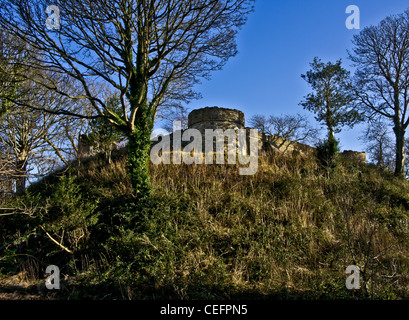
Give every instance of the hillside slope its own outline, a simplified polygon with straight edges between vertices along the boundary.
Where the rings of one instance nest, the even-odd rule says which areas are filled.
[[[152,202],[141,207],[136,204],[126,172],[126,156],[119,152],[110,166],[105,165],[103,159],[95,158],[79,168],[72,168],[48,178],[29,189],[22,199],[9,199],[7,205],[24,206],[26,213],[0,217],[1,246],[0,273],[6,276],[22,273],[43,283],[45,266],[53,264],[60,267],[64,289],[56,293],[41,291],[44,297],[110,299],[156,299],[160,298],[183,299],[269,298],[280,299],[409,299],[409,183],[371,166],[342,161],[331,173],[321,169],[314,158],[261,156],[258,174],[251,176],[239,176],[236,166],[176,165],[151,166],[151,177],[154,190]],[[350,291],[345,288],[346,267],[357,264],[361,270],[361,290]],[[30,286],[26,290],[36,291],[38,287]]]

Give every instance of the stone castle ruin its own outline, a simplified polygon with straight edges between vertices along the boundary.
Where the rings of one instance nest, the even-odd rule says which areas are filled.
[[[251,137],[250,132],[251,128],[246,127],[245,122],[245,116],[243,112],[239,110],[215,107],[208,107],[200,109],[194,110],[188,115],[188,129],[196,129],[202,134],[203,150],[205,150],[205,137],[206,129],[225,131],[231,129],[236,130],[246,130],[246,144],[247,150],[246,154],[250,156],[250,145],[257,145],[259,153],[266,152],[273,152],[279,154],[287,154],[296,152],[300,154],[307,154],[316,150],[313,147],[297,142],[287,140],[279,136],[271,136],[258,132],[258,142],[250,141]],[[78,158],[87,158],[98,153],[85,142],[85,138],[80,135],[78,147]],[[367,163],[367,156],[365,152],[348,151],[344,151],[343,156],[358,162]],[[173,137],[175,133],[170,134],[170,148],[173,149]],[[184,148],[190,142],[182,141],[180,145]],[[153,141],[153,145],[156,145],[158,142]],[[181,140],[181,132],[178,132],[180,136]],[[216,145],[215,140],[213,145]]]
[[[224,130],[232,129],[236,130],[243,129],[247,129],[247,147],[249,146],[250,128],[245,127],[245,117],[244,113],[238,110],[215,107],[209,107],[201,109],[194,110],[189,114],[188,121],[188,129],[198,129],[204,137],[206,128],[215,130],[220,129]],[[278,136],[272,136],[263,134],[259,132],[258,146],[259,152],[272,151],[281,154],[285,154],[295,152],[306,154],[315,150],[313,147],[301,143],[290,141]],[[342,153],[346,157],[363,163],[367,163],[367,156],[365,152],[345,151]]]
[[[188,125],[189,129],[197,129],[203,134],[205,133],[205,129],[214,129],[212,130],[220,129],[224,130],[231,129],[245,129],[245,118],[244,113],[238,110],[228,109],[215,107],[209,108],[200,109],[192,111],[189,115],[188,121]]]

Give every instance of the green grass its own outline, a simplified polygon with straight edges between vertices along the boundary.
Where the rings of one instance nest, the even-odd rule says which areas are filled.
[[[0,217],[3,232],[0,241],[6,244],[1,253],[0,272],[9,275],[29,269],[31,278],[43,278],[42,268],[50,264],[58,265],[66,279],[59,297],[73,299],[239,299],[409,299],[409,183],[374,167],[341,160],[331,173],[321,169],[314,157],[265,155],[261,157],[258,174],[251,176],[239,176],[237,166],[205,165],[184,165],[150,166],[153,194],[152,202],[143,208],[137,206],[126,171],[126,156],[120,151],[109,166],[97,158],[83,165],[55,175],[31,187],[22,200],[26,207],[32,208],[32,216],[20,215]],[[353,263],[361,268],[361,290],[355,292],[345,289],[345,269]],[[49,239],[44,230],[63,246],[74,253],[69,253]]]

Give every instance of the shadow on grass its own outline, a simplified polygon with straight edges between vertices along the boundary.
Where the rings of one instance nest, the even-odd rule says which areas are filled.
[[[224,289],[218,286],[201,285],[203,284],[185,286],[183,290],[179,290],[174,286],[168,286],[156,288],[151,288],[144,286],[144,288],[130,288],[124,285],[104,283],[96,284],[77,283],[73,284],[68,281],[61,281],[61,290],[47,290],[42,282],[31,286],[22,285],[8,285],[0,287],[0,299],[15,300],[117,300],[176,301],[289,301],[302,300],[306,301],[327,300],[369,300],[363,296],[363,292],[355,292],[344,290],[333,292],[298,291],[285,288],[273,290],[267,293],[261,293],[255,290],[244,290]]]

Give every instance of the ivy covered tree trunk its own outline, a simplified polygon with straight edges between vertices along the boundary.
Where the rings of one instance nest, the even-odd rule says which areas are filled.
[[[149,174],[150,148],[151,144],[150,137],[152,129],[152,119],[146,116],[144,117],[138,117],[136,121],[135,128],[133,133],[128,134],[128,171],[134,191],[138,198],[142,200],[150,197],[151,193],[151,184]]]

